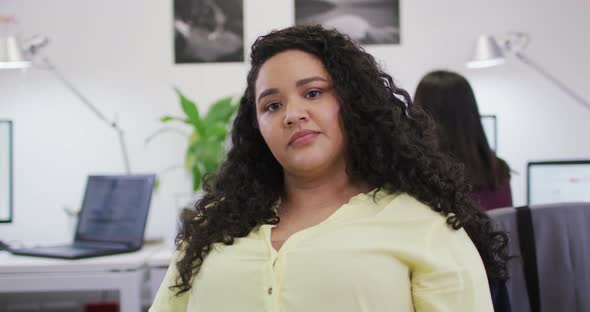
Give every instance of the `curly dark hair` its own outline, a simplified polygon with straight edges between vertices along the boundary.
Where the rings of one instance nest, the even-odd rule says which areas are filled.
[[[173,288],[180,293],[190,290],[192,278],[198,273],[202,263],[214,243],[233,244],[235,238],[247,236],[256,226],[263,224],[276,224],[280,221],[272,206],[284,195],[283,170],[267,146],[257,126],[255,104],[255,83],[261,66],[271,57],[286,50],[300,50],[311,54],[321,60],[331,77],[334,89],[341,106],[341,117],[346,142],[347,172],[352,180],[364,181],[369,185],[392,192],[405,192],[430,206],[434,210],[446,216],[448,224],[454,229],[464,228],[474,243],[485,265],[489,279],[506,279],[506,234],[494,229],[493,222],[475,203],[469,195],[471,188],[465,183],[463,167],[437,150],[432,119],[419,108],[412,105],[408,93],[394,85],[392,77],[384,72],[373,57],[347,36],[335,30],[327,30],[320,26],[295,26],[273,32],[258,38],[252,46],[250,71],[247,77],[247,86],[234,122],[231,135],[232,145],[225,160],[217,172],[206,177],[204,183],[205,194],[192,210],[185,210],[182,216],[182,228],[177,237],[177,249],[182,251],[182,255],[176,264],[179,275]]]

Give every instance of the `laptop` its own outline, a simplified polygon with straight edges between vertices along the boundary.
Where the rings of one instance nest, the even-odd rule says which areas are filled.
[[[545,161],[529,162],[527,166],[527,205],[533,205],[555,203],[580,202],[590,202],[590,160],[558,160],[554,161]]]
[[[28,248],[14,248],[10,250],[11,254],[67,259],[78,259],[131,252],[139,250],[143,246],[144,232],[155,181],[155,175],[92,175],[88,177],[73,243],[65,245]]]

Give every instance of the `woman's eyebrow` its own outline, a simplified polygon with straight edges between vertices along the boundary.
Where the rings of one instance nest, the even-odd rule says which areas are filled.
[[[258,98],[257,102],[261,102],[260,101],[263,97],[268,96],[279,93],[279,90],[276,88],[270,88],[261,92]]]
[[[297,81],[296,84],[297,87],[304,85],[313,81],[321,81],[328,82],[328,80],[319,76],[312,76],[314,77],[305,78]]]
[[[319,81],[328,82],[328,80],[322,77],[318,76],[314,76],[312,77],[304,78],[297,81],[296,84],[297,87],[307,84],[314,81]],[[264,97],[279,93],[279,90],[276,88],[270,88],[261,92],[256,102],[260,102],[260,100]]]

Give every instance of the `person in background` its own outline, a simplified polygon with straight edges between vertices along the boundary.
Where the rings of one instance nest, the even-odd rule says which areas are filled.
[[[474,93],[468,81],[461,75],[450,71],[438,70],[426,74],[420,81],[415,93],[414,102],[430,115],[435,120],[439,143],[439,147],[444,153],[448,153],[456,160],[464,164],[467,180],[473,187],[472,194],[484,210],[513,206],[510,184],[510,169],[506,162],[495,154],[490,148],[482,125],[477,103]]]
[[[487,279],[506,279],[506,234],[495,230],[492,221],[469,196],[461,166],[437,150],[428,117],[419,106],[412,105],[409,95],[393,84],[393,79],[380,68],[374,58],[348,37],[337,31],[317,26],[296,26],[272,32],[257,39],[251,50],[251,68],[247,76],[247,86],[232,128],[232,145],[219,171],[205,179],[204,197],[182,215],[182,228],[177,238],[177,252],[161,285],[150,311],[319,311],[328,312],[395,311],[417,311],[490,312],[493,308]]]

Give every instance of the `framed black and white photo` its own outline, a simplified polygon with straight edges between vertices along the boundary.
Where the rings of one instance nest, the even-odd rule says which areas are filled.
[[[243,62],[244,58],[243,0],[174,0],[174,33],[175,63],[230,62]]]
[[[400,29],[399,0],[295,0],[295,20],[297,25],[307,24],[308,25],[320,24],[327,28],[335,28],[348,35],[354,40],[362,44],[400,44]]]

